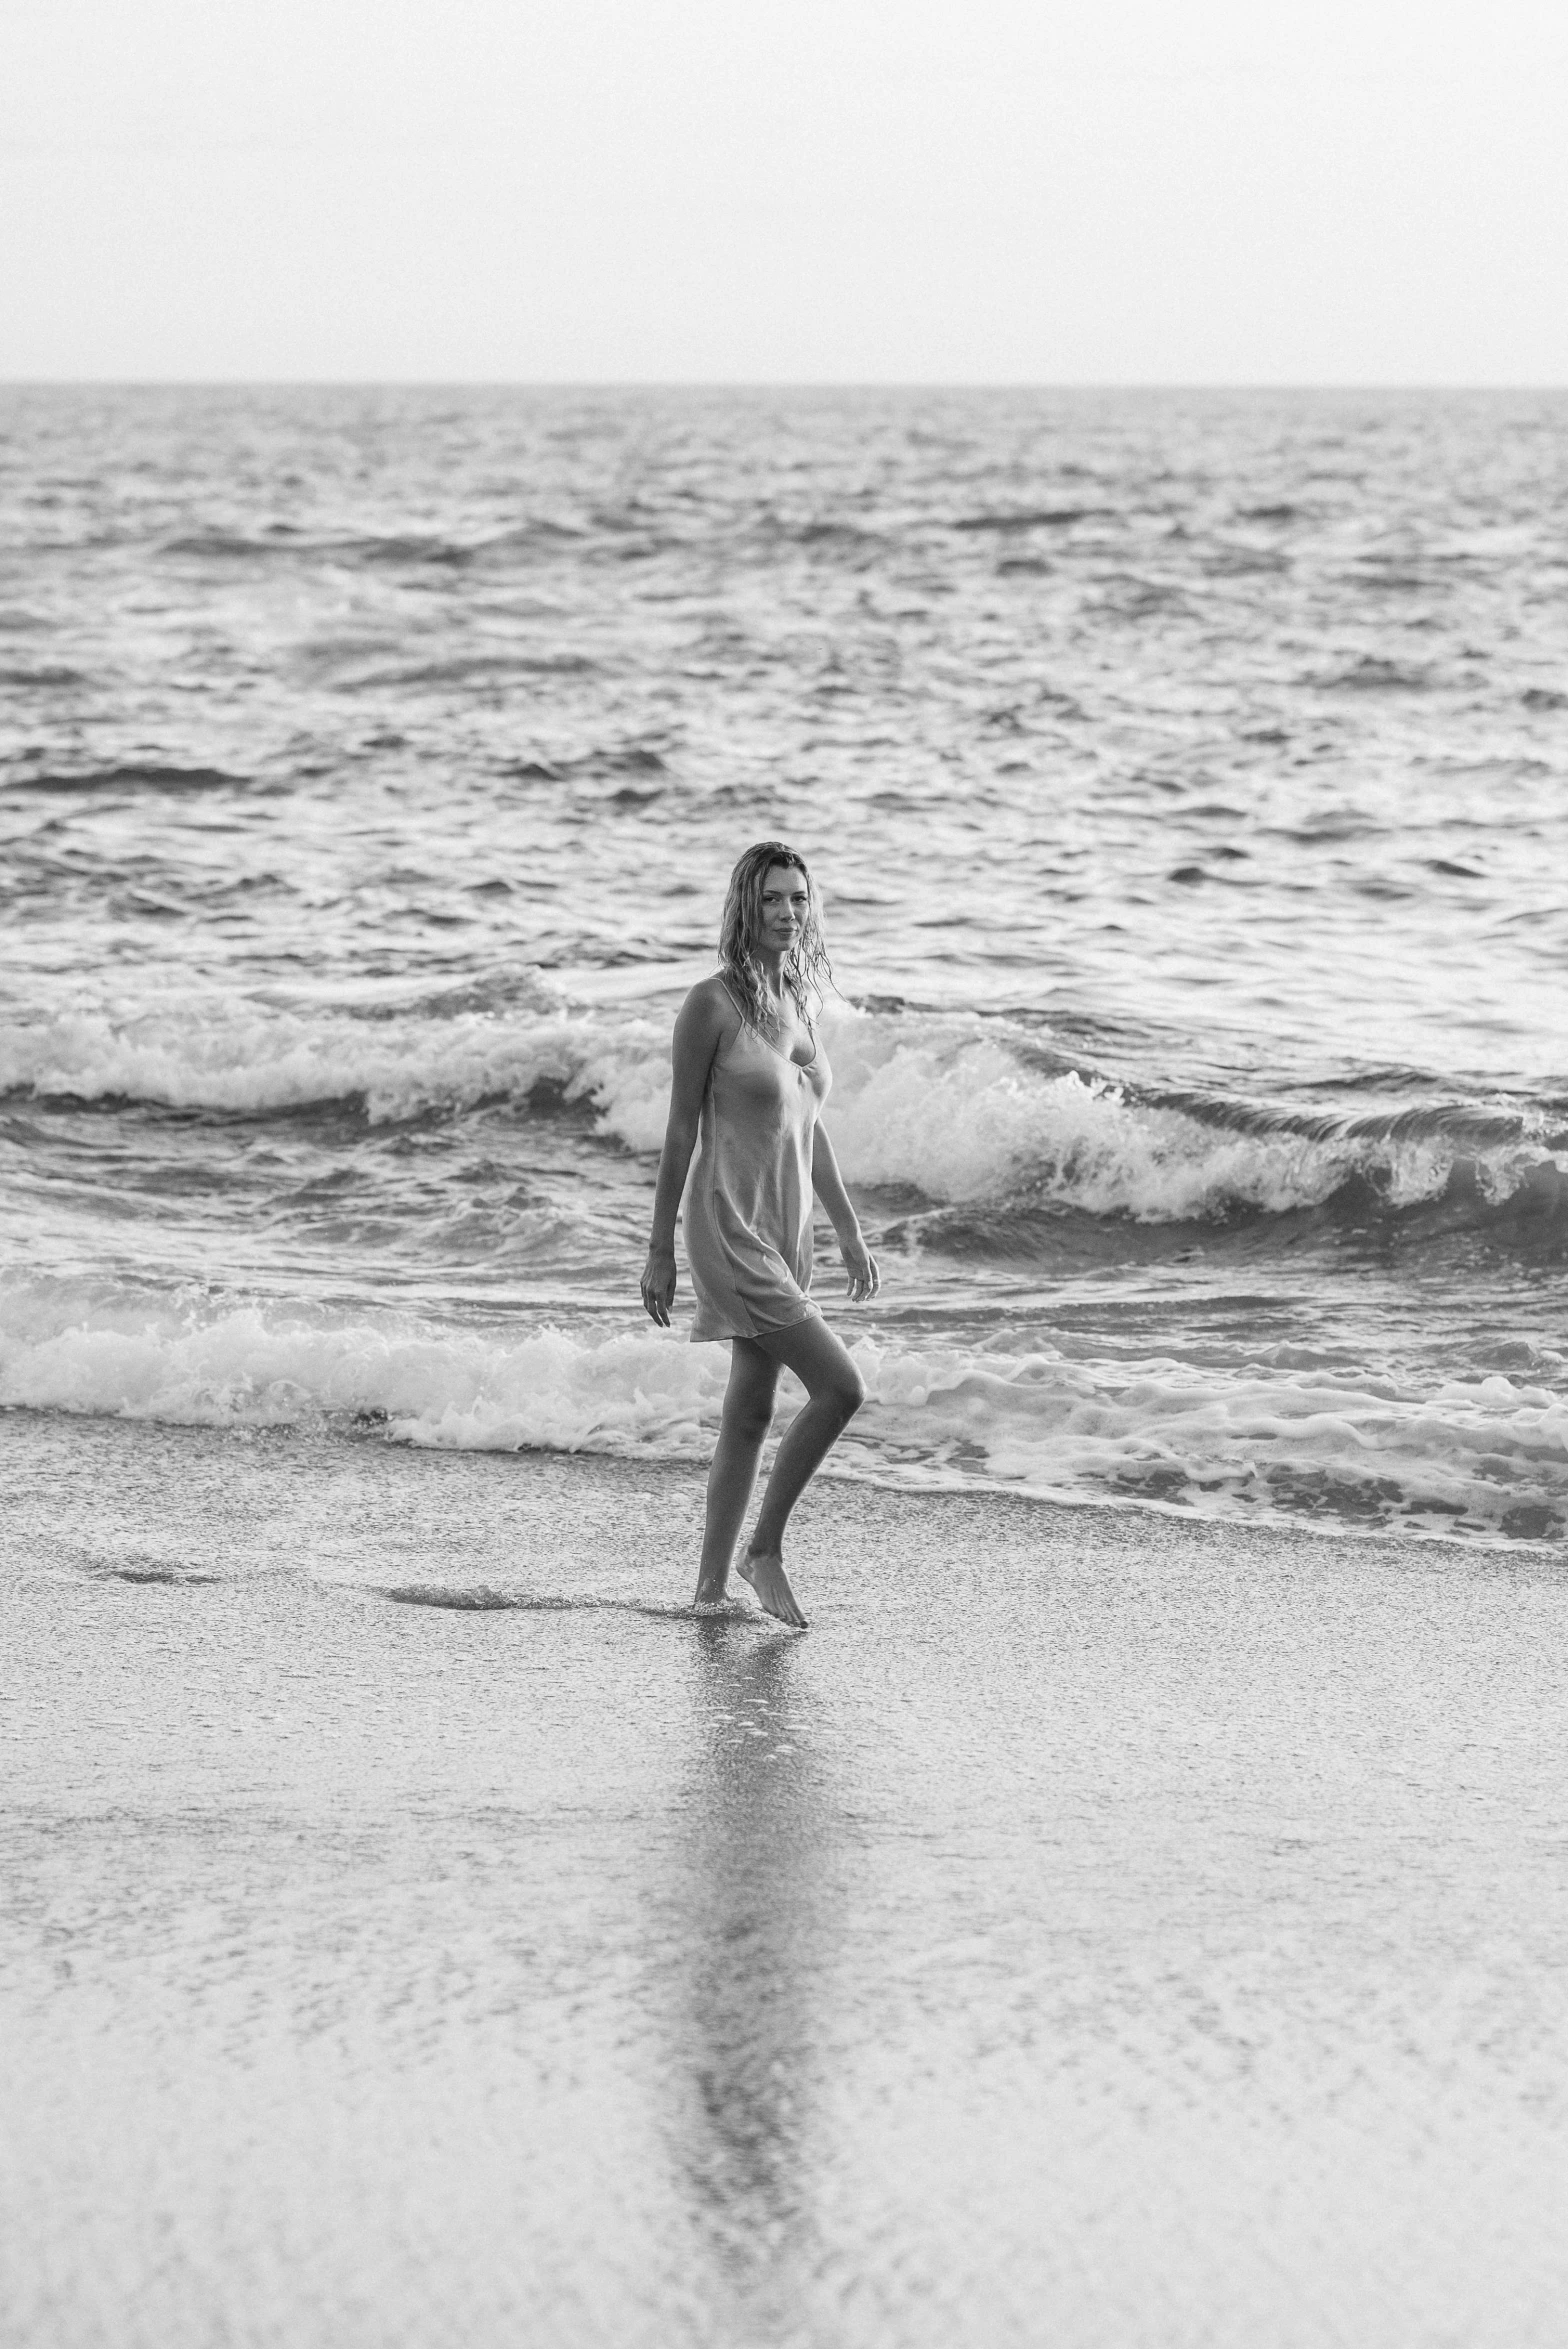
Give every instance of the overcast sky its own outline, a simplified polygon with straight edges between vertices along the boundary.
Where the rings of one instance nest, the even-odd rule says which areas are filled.
[[[1568,0],[786,0],[0,0],[0,376],[58,378],[1563,384],[1568,381]]]

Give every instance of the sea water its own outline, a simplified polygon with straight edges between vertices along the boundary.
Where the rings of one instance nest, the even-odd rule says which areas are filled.
[[[0,1006],[0,1405],[244,1429],[305,1427],[343,1443],[701,1456],[713,1441],[727,1352],[688,1344],[685,1270],[670,1333],[638,1305],[675,1009],[714,957],[726,873],[751,840],[781,836],[807,855],[822,891],[836,983],[821,1020],[835,1079],[826,1119],[884,1277],[874,1306],[849,1309],[824,1225],[816,1293],[863,1368],[871,1399],[834,1456],[839,1473],[1202,1513],[1529,1544],[1559,1538],[1568,1514],[1568,1354],[1561,1309],[1568,1132],[1562,977],[1568,946],[1568,400],[1561,395],[16,388],[0,392],[0,805],[4,895]]]

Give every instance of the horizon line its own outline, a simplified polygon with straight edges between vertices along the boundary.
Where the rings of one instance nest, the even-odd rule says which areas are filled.
[[[954,377],[551,376],[321,375],[216,374],[204,375],[103,374],[0,374],[0,390],[246,390],[388,390],[578,392],[939,392],[1156,393],[1171,392],[1356,394],[1379,393],[1548,393],[1568,391],[1568,381],[1354,378],[1005,378],[969,379]]]

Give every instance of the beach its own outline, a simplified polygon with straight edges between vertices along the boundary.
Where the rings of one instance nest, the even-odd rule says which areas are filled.
[[[1568,1804],[1561,1755],[1568,1648],[1568,1083],[1562,1049],[1567,414],[1562,393],[342,386],[9,386],[0,391],[0,1546],[3,1569],[0,2336],[24,2349],[440,2349],[1559,2349],[1568,2294]],[[728,875],[758,840],[786,841],[812,868],[834,976],[812,1013],[834,1151],[882,1282],[855,1306],[825,1221],[812,1291],[867,1389],[789,1539],[809,1632],[688,1611],[728,1363],[693,1327],[683,1234],[671,1329],[639,1305],[679,1007],[714,968]]]
[[[5,1613],[3,2332],[29,2349],[636,2344],[988,2344],[1517,2349],[1560,2341],[1568,2274],[1559,2221],[1568,2168],[1568,1819],[1560,1752],[1568,1669],[1568,1577],[1543,1549],[1372,1537],[820,1479],[800,1511],[791,1561],[812,1629],[689,1614],[702,1474],[686,1463],[413,1449],[302,1428],[229,1431],[13,1411],[0,1415]]]

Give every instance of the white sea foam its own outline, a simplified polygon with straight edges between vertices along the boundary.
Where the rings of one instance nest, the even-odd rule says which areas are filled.
[[[864,1340],[854,1349],[870,1394],[837,1463],[925,1485],[1002,1484],[1050,1498],[1152,1500],[1208,1514],[1316,1513],[1333,1522],[1411,1522],[1484,1534],[1547,1535],[1568,1518],[1568,1399],[1546,1387],[1499,1374],[1419,1390],[1382,1375],[1262,1359],[1223,1369],[1154,1358],[1138,1363],[1083,1363],[1044,1347],[1025,1352]],[[399,1441],[466,1450],[541,1448],[676,1458],[700,1457],[712,1446],[728,1363],[723,1351],[647,1330],[441,1324],[401,1317],[122,1291],[56,1279],[12,1280],[0,1297],[0,1404],[218,1426],[285,1426],[337,1416],[369,1419]]]
[[[256,1115],[360,1098],[373,1122],[393,1121],[431,1109],[461,1109],[494,1095],[524,1099],[539,1086],[559,1087],[569,1099],[593,1098],[632,1147],[657,1147],[668,1098],[668,1038],[662,1026],[632,1017],[611,1022],[566,1012],[508,1020],[486,1012],[453,1017],[367,1019],[262,1007],[221,997],[201,997],[124,1016],[78,1010],[12,1027],[0,1041],[0,1089],[50,1098],[129,1099],[170,1107]]]
[[[1320,1203],[1358,1171],[1374,1176],[1394,1207],[1441,1195],[1462,1152],[1449,1136],[1391,1140],[1241,1132],[1128,1099],[1113,1085],[1032,1067],[999,1024],[962,1016],[866,1014],[844,1009],[829,1016],[825,1034],[836,1077],[829,1120],[844,1171],[860,1184],[910,1184],[935,1202],[972,1204],[1023,1189],[1040,1201],[1155,1222],[1202,1217],[1242,1207],[1277,1213]],[[526,1101],[543,1090],[596,1111],[599,1130],[639,1152],[658,1149],[668,1106],[668,1018],[599,1009],[368,1018],[273,1008],[214,995],[117,1015],[73,1010],[12,1027],[0,1041],[0,1089],[48,1098],[129,1098],[172,1107],[260,1115],[336,1100],[361,1099],[372,1121],[390,1121],[432,1110],[462,1111],[490,1097]],[[1497,1201],[1554,1169],[1538,1147],[1495,1147],[1478,1165],[1482,1192]]]
[[[178,1424],[284,1426],[322,1415],[377,1415],[406,1440],[466,1448],[655,1449],[678,1454],[696,1447],[721,1398],[727,1363],[716,1351],[658,1342],[640,1332],[590,1343],[551,1327],[464,1329],[390,1315],[337,1316],[325,1309],[211,1305],[198,1295],[163,1300],[144,1292],[105,1297],[68,1281],[11,1284],[0,1300],[0,1404],[144,1417]]]
[[[1151,1221],[1188,1219],[1240,1204],[1278,1211],[1319,1203],[1374,1154],[1364,1147],[1289,1136],[1256,1136],[1219,1130],[1181,1112],[1132,1104],[1116,1086],[1068,1073],[1052,1076],[1035,1071],[977,1023],[945,1023],[926,1035],[902,1022],[843,1023],[833,1040],[841,1084],[833,1103],[833,1128],[841,1159],[853,1178],[866,1182],[912,1182],[937,1201],[973,1202],[1001,1195],[1023,1182],[1037,1198],[1099,1214],[1120,1213]],[[1412,1200],[1441,1191],[1453,1163],[1453,1152],[1421,1146],[1399,1152],[1401,1186]]]

